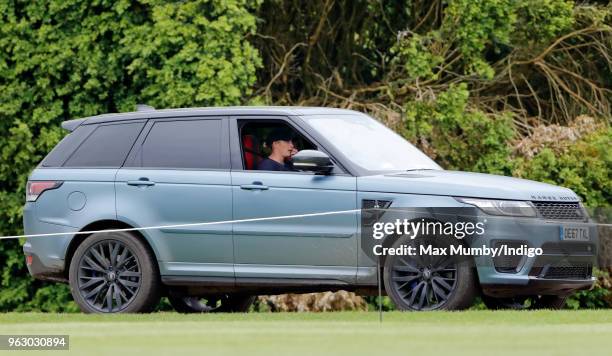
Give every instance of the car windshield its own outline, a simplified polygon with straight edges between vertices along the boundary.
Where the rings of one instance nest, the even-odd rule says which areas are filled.
[[[327,139],[349,159],[357,165],[368,171],[398,171],[428,169],[441,170],[440,166],[410,143],[378,121],[366,115],[360,114],[353,115],[311,115],[303,117],[313,128]]]

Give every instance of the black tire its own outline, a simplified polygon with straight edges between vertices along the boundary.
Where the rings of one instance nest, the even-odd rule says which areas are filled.
[[[85,239],[77,248],[72,258],[69,273],[70,290],[75,301],[84,313],[142,313],[152,311],[159,301],[161,285],[157,263],[155,258],[146,245],[136,236],[127,232],[104,232],[93,234]]]
[[[385,290],[398,309],[405,311],[434,310],[461,310],[471,306],[477,293],[477,278],[471,261],[467,259],[460,260],[451,256],[402,256],[392,255],[386,257],[384,264],[383,275]],[[446,237],[438,237],[426,239],[410,240],[407,236],[402,236],[391,246],[395,248],[402,246],[417,246],[418,252],[418,245],[427,242],[442,247],[458,242]]]
[[[248,312],[256,297],[247,295],[220,295],[204,297],[186,296],[170,292],[168,296],[169,302],[178,313],[197,313],[220,312],[229,312],[244,313]]]
[[[482,299],[487,308],[493,310],[530,310],[549,309],[558,310],[564,308],[567,296],[546,295],[526,297],[502,298],[496,298],[483,295]]]

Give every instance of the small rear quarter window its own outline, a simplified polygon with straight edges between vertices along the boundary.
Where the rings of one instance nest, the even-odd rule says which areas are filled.
[[[91,133],[96,127],[95,125],[83,125],[66,135],[41,162],[41,166],[46,167],[61,167],[67,159],[75,150]]]
[[[129,151],[133,145],[144,125],[144,122],[112,124],[106,125],[102,124],[96,127],[93,131],[65,162],[63,167],[90,167],[113,168],[121,167]]]

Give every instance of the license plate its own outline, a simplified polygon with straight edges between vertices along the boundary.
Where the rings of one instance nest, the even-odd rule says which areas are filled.
[[[560,226],[560,239],[567,241],[590,241],[589,231],[587,227],[565,226]]]

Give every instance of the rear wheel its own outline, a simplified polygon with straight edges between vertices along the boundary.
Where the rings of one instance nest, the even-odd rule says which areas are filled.
[[[228,294],[209,296],[203,297],[178,295],[171,292],[168,296],[170,303],[177,312],[184,313],[195,313],[218,312],[248,312],[255,299],[255,296],[243,295],[226,295]]]
[[[461,261],[450,256],[403,256],[393,255],[386,258],[383,271],[385,288],[388,294],[398,308],[402,310],[458,310],[467,308],[472,305],[476,292],[476,278],[475,273],[469,261]],[[416,245],[418,250],[419,242],[404,236],[400,238],[392,245],[393,249],[402,246]],[[448,238],[441,237],[446,241],[439,241],[436,243],[449,246]]]
[[[160,297],[160,287],[159,274],[155,258],[144,243],[136,236],[127,232],[104,232],[93,234],[84,240],[76,250],[72,258],[69,273],[69,279],[72,296],[83,312],[90,313],[129,313],[148,312],[152,310],[158,302]]]

